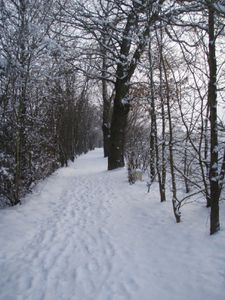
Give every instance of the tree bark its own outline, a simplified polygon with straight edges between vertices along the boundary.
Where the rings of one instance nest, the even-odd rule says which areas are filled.
[[[103,108],[102,123],[103,141],[104,157],[108,157],[109,153],[109,149],[110,129],[110,117],[111,99],[108,94],[107,83],[107,67],[108,69],[107,62],[107,51],[106,49],[103,45],[101,50],[102,54],[102,92]],[[108,46],[108,38],[104,32],[108,32],[105,29],[103,34],[102,32],[102,44]]]
[[[110,129],[110,100],[108,96],[107,89],[107,83],[104,77],[102,80],[102,89],[103,107],[103,114],[102,123],[103,139],[104,157],[108,157],[109,153],[109,147]]]
[[[213,234],[220,230],[219,213],[219,202],[220,192],[218,170],[218,141],[217,118],[217,97],[216,86],[217,70],[215,40],[216,42],[214,26],[215,24],[215,19],[213,7],[209,6],[208,12],[209,40],[209,52],[208,56],[209,72],[208,100],[209,109],[210,113],[210,132],[211,146],[210,150],[211,156],[209,177],[210,181],[210,204],[211,208],[210,219],[210,234]]]
[[[159,94],[161,109],[161,115],[162,129],[161,134],[162,138],[161,147],[161,161],[160,158],[160,146],[158,145],[158,141],[157,126],[156,117],[155,117],[156,139],[155,145],[156,151],[157,169],[159,185],[160,196],[161,202],[167,201],[166,200],[166,191],[165,187],[166,183],[166,153],[165,134],[166,126],[165,122],[166,119],[164,105],[163,84],[163,64],[162,66],[163,58],[163,47],[162,28],[160,28],[160,30],[159,35],[156,29],[156,36],[158,45],[159,55]]]
[[[157,131],[156,125],[157,127],[156,121],[155,102],[154,80],[153,77],[153,68],[152,53],[151,40],[150,38],[149,43],[148,55],[150,67],[149,71],[150,87],[150,115],[151,119],[150,136],[150,178],[151,184],[154,180],[155,176],[155,152],[157,145],[154,144],[157,142],[157,134],[156,129]],[[159,172],[158,171],[158,177],[161,185],[161,181]],[[156,163],[159,163],[158,159]]]
[[[111,122],[110,143],[108,162],[108,170],[116,169],[124,166],[124,155],[125,139],[125,135],[127,124],[128,114],[130,109],[130,105],[128,101],[126,101],[126,97],[128,94],[129,88],[127,83],[119,80],[118,79],[115,88],[116,92],[114,100],[113,113]]]

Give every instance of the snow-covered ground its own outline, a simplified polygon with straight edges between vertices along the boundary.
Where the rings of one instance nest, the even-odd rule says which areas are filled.
[[[34,192],[25,199],[23,205],[0,211],[0,300],[144,300],[225,300],[225,232],[223,227],[219,234],[209,237],[209,213],[203,204],[195,203],[183,207],[182,224],[175,224],[170,201],[162,204],[159,201],[157,184],[148,195],[144,181],[131,186],[127,182],[126,169],[106,172],[106,160],[102,158],[102,151],[98,149],[78,158],[66,168],[61,168],[34,188]],[[225,212],[223,207],[221,220],[225,223]]]

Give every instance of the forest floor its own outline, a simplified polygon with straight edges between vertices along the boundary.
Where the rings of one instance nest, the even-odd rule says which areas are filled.
[[[157,184],[153,185],[151,191],[147,193],[146,182],[139,182],[134,185],[128,185],[126,170],[106,171],[107,163],[102,157],[102,150],[98,149],[80,157],[66,168],[62,168],[36,186],[31,194],[24,199],[22,205],[0,211],[0,300],[157,300],[224,300],[225,290],[225,215],[224,202],[221,206],[222,231],[213,236],[209,236],[209,211],[200,200],[184,206],[182,210],[182,222],[176,225],[172,212],[172,207],[170,199],[165,203],[160,203]]]

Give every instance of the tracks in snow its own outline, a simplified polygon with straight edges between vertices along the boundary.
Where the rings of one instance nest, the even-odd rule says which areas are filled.
[[[68,300],[75,299],[92,300],[96,299],[101,300],[112,299],[114,294],[119,292],[121,299],[129,299],[129,290],[126,286],[119,282],[115,281],[115,272],[120,274],[120,268],[114,266],[114,258],[120,259],[121,254],[115,246],[109,231],[108,221],[111,211],[113,189],[109,178],[105,171],[89,175],[87,170],[87,174],[72,176],[68,176],[66,183],[61,192],[60,197],[54,199],[48,200],[48,209],[51,211],[38,227],[35,234],[29,242],[24,245],[19,253],[17,253],[6,262],[1,265],[2,271],[5,267],[6,276],[0,280],[0,299],[33,300],[53,299]]]
[[[204,226],[205,214],[201,215],[202,207],[192,207],[189,215],[191,222],[184,222],[177,226],[170,214],[171,210],[170,203],[160,204],[158,197],[158,188],[149,195],[145,194],[143,183],[132,186],[127,185],[125,170],[106,171],[106,163],[102,158],[102,153],[98,150],[81,157],[67,168],[62,168],[37,186],[24,205],[8,209],[0,212],[0,300],[137,300],[162,299],[166,300],[187,299],[193,300],[197,299],[224,299],[224,274],[221,270],[221,264],[224,260],[223,241],[220,236],[224,236],[222,230],[219,236],[214,237],[214,241],[206,235]],[[175,285],[172,277],[178,279]]]

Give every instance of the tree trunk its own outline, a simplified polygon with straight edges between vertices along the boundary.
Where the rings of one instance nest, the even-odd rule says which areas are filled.
[[[151,118],[151,124],[150,141],[150,170],[151,184],[154,180],[155,178],[155,125],[154,127],[152,116]]]
[[[130,105],[126,98],[128,95],[129,88],[127,83],[118,79],[115,88],[115,94],[113,110],[111,125],[109,152],[108,163],[108,170],[117,169],[115,168],[124,167],[124,158],[125,136],[127,124],[127,121]]]
[[[155,105],[155,94],[154,87],[153,70],[152,53],[151,40],[150,38],[149,44],[149,48],[148,55],[150,67],[149,73],[150,85],[150,118],[151,116],[150,141],[150,177],[151,184],[154,180],[155,176],[155,149],[157,146],[155,143],[157,138],[156,137],[156,124]]]
[[[166,62],[168,66],[168,63],[162,58],[162,64],[165,78],[166,88],[166,103],[168,116],[169,134],[169,158],[171,175],[172,187],[172,202],[174,215],[177,223],[180,223],[181,219],[180,206],[180,202],[178,201],[177,194],[176,180],[175,169],[174,153],[173,144],[174,143],[172,117],[171,113],[170,100],[171,100],[170,95],[170,89],[167,72],[167,69]]]
[[[128,97],[130,81],[134,73],[141,56],[145,49],[150,27],[158,18],[158,10],[149,15],[147,23],[144,26],[143,30],[139,32],[139,36],[137,46],[135,47],[133,42],[134,32],[139,29],[139,15],[144,12],[145,7],[142,2],[134,2],[132,10],[127,14],[126,21],[122,35],[122,39],[120,43],[120,58],[117,65],[115,90],[115,94],[113,112],[111,124],[110,145],[108,163],[108,169],[110,170],[124,166],[124,155],[125,135],[128,115],[130,108],[129,100]],[[159,6],[163,4],[163,0],[159,1]],[[152,4],[148,9],[152,10]]]
[[[160,146],[158,145],[157,126],[156,117],[155,117],[156,139],[155,145],[156,151],[157,169],[159,184],[160,197],[161,201],[162,202],[166,201],[166,191],[165,187],[166,183],[166,152],[165,135],[166,123],[165,125],[166,119],[164,105],[163,84],[163,67],[162,63],[163,57],[163,43],[162,32],[162,28],[160,28],[160,31],[159,36],[156,30],[156,36],[158,45],[159,53],[159,93],[161,109],[161,115],[162,129],[161,133],[162,137],[161,148],[161,160],[160,157]]]
[[[107,87],[107,78],[106,80],[107,74],[107,52],[105,47],[102,47],[102,90],[103,110],[102,123],[103,139],[104,157],[108,157],[109,153],[109,149],[110,129],[110,116],[111,100],[109,97]],[[107,44],[108,39],[106,35],[102,33],[102,40],[104,45]]]
[[[211,124],[210,132],[211,146],[210,150],[211,156],[209,180],[210,178],[210,203],[211,207],[210,222],[210,234],[213,234],[220,230],[219,215],[219,200],[220,194],[218,170],[218,141],[217,118],[217,98],[216,89],[217,67],[216,61],[215,40],[216,40],[214,28],[215,20],[214,12],[213,8],[209,5],[208,27],[209,25],[209,55],[208,59],[209,69],[209,75],[208,98],[208,102],[210,114],[210,126]]]
[[[103,79],[102,82],[102,88],[103,106],[103,115],[102,124],[103,138],[104,156],[104,157],[108,157],[109,153],[109,147],[110,129],[110,100],[108,96],[107,89],[107,84],[105,79]]]
[[[183,172],[185,176],[184,177],[184,181],[186,193],[189,193],[190,192],[189,181],[188,182],[189,170],[188,164],[187,149],[188,143],[187,141],[188,137],[187,137],[185,142],[184,157],[184,168]]]
[[[162,97],[161,100],[161,110],[162,118],[162,143],[161,147],[162,155],[162,171],[160,192],[161,196],[161,202],[167,201],[166,200],[166,178],[167,168],[166,163],[167,165],[166,158],[166,151],[165,134],[166,127],[165,120],[166,116],[165,115],[164,103]]]
[[[110,129],[108,124],[104,118],[103,116],[103,123],[102,127],[103,135],[103,143],[104,157],[108,157],[109,153],[109,141],[110,133]]]

